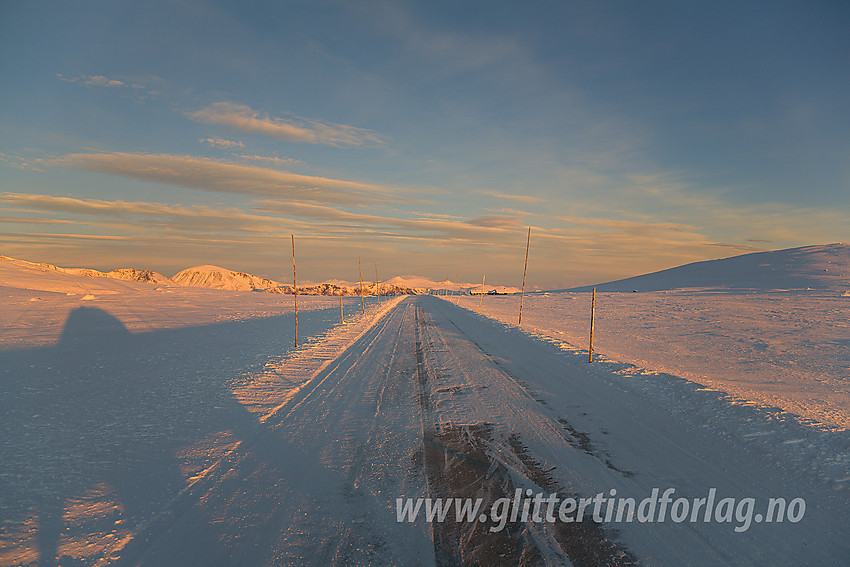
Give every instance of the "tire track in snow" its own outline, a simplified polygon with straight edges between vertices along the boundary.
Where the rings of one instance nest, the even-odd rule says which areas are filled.
[[[626,477],[631,477],[634,473],[617,467],[612,461],[612,457],[603,449],[598,448],[588,434],[575,428],[563,417],[555,414],[546,406],[546,402],[540,399],[523,380],[517,378],[506,368],[502,360],[491,354],[456,323],[444,310],[441,314],[460,336],[472,346],[499,371],[498,376],[512,384],[523,395],[536,406],[535,417],[542,419],[551,431],[562,438],[573,447],[598,460],[608,468]],[[443,345],[440,351],[451,354],[443,329],[435,326],[434,333],[436,338]],[[456,365],[461,365],[457,360]]]
[[[482,499],[481,520],[490,517],[490,509],[498,499],[511,499],[517,489],[510,468],[496,455],[505,452],[494,435],[494,424],[481,422],[470,424],[435,423],[430,401],[432,376],[436,374],[432,361],[434,349],[448,353],[452,350],[436,327],[435,334],[444,349],[423,341],[421,329],[426,324],[425,317],[418,306],[416,312],[416,339],[417,369],[423,425],[423,457],[430,498]],[[583,522],[557,523],[552,527],[552,538],[557,550],[547,545],[551,540],[536,526],[515,521],[506,523],[503,530],[492,532],[487,522],[436,522],[431,524],[437,565],[532,565],[558,563],[566,564],[565,555],[573,565],[593,567],[616,565],[624,566],[637,564],[633,556],[614,541],[602,526],[587,518]],[[523,486],[532,483],[563,498],[576,495],[566,494],[526,449],[517,433],[513,433],[508,440],[507,449],[520,464],[524,479],[517,479]],[[483,358],[490,359],[480,346],[463,333],[464,337],[478,348]],[[521,392],[539,404],[527,390],[516,383]]]
[[[484,423],[465,426],[438,426],[430,409],[429,374],[420,332],[423,322],[418,305],[415,309],[415,330],[418,386],[423,428],[423,461],[428,487],[428,497],[445,499],[482,498],[487,509],[498,499],[508,497],[514,490],[506,468],[500,463],[494,462],[486,453],[491,440],[489,424]],[[531,565],[540,563],[540,552],[519,522],[511,522],[500,532],[489,532],[485,522],[465,523],[448,521],[431,523],[436,565],[443,567],[466,565]]]

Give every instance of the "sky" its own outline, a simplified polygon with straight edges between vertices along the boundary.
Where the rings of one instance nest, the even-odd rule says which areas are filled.
[[[850,2],[420,1],[57,1],[1,0],[0,5],[0,254],[40,262],[105,269],[136,267],[171,275],[188,266],[211,264],[285,281],[291,277],[291,235],[295,236],[299,280],[357,279],[357,259],[378,267],[380,277],[415,275],[520,286],[528,231],[531,226],[528,285],[549,290],[625,277],[691,262],[763,250],[848,241],[850,185]]]

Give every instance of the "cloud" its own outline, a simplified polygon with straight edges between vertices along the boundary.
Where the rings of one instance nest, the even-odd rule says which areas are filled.
[[[491,213],[498,214],[503,214],[515,216],[519,217],[526,216],[541,216],[540,214],[527,211],[510,208],[500,208],[496,209],[492,208],[485,208],[484,210]]]
[[[510,215],[486,215],[467,220],[466,223],[474,226],[504,228],[514,228],[519,226],[518,217]]]
[[[238,157],[244,160],[255,161],[274,164],[277,165],[289,165],[300,164],[299,160],[291,158],[283,158],[275,156],[248,155],[244,154],[239,154]]]
[[[696,234],[707,241],[730,243],[742,250],[747,250],[750,242],[768,241],[777,248],[836,241],[845,232],[847,210],[814,206],[806,207],[784,203],[762,201],[754,203],[742,201],[744,190],[734,187],[702,187],[681,173],[671,172],[639,173],[628,172],[617,174],[606,174],[590,185],[594,199],[581,198],[577,190],[567,199],[561,199],[556,206],[570,216],[558,216],[559,220],[570,223],[572,228],[596,226],[601,231],[633,235],[664,232],[670,235],[678,231],[678,238]],[[623,215],[638,220],[622,220]]]
[[[58,239],[61,243],[68,239],[91,240],[108,240],[112,241],[121,240],[128,240],[130,237],[122,235],[83,234],[77,234],[63,233],[59,234],[53,233],[42,233],[28,232],[24,235],[13,233],[1,233],[4,239],[27,241],[34,239]]]
[[[126,229],[131,226],[142,226],[162,228],[172,231],[196,231],[262,233],[273,231],[306,230],[310,228],[306,223],[278,217],[248,213],[236,208],[216,208],[199,205],[188,206],[146,202],[112,201],[37,194],[6,193],[0,195],[0,203],[29,208],[37,212],[45,211],[70,215],[86,215],[114,221],[118,219],[124,222],[112,223],[113,227]],[[20,217],[18,222],[30,222]]]
[[[114,79],[110,79],[102,75],[95,75],[89,76],[85,75],[81,75],[77,77],[66,78],[61,74],[57,74],[57,78],[64,81],[78,83],[89,86],[112,88],[119,87],[127,87],[126,83],[122,81]],[[141,86],[133,85],[134,88],[141,88]]]
[[[225,139],[218,137],[212,138],[205,138],[199,139],[200,143],[205,143],[215,147],[220,148],[227,149],[236,147],[241,148],[245,148],[245,143],[238,141],[233,141]]]
[[[41,222],[46,215],[60,227],[54,236],[42,233],[17,232],[18,236],[4,235],[2,240],[16,243],[22,251],[28,242],[50,242],[50,246],[67,246],[61,234],[70,219],[78,225],[78,242],[116,236],[123,246],[142,251],[148,242],[158,242],[164,251],[188,245],[215,264],[225,248],[240,262],[243,255],[259,261],[290,232],[312,244],[320,269],[333,271],[329,257],[377,253],[391,270],[430,268],[436,276],[448,266],[462,266],[464,270],[480,270],[495,278],[511,278],[515,267],[521,268],[526,228],[517,226],[521,216],[505,214],[473,217],[398,211],[381,215],[344,205],[261,197],[243,208],[101,200],[59,196],[10,193],[0,195],[0,208],[10,212],[6,222],[26,223],[28,214],[46,230],[49,222]],[[815,223],[840,226],[840,211],[829,217],[823,210],[785,207],[736,207],[726,210],[717,205],[705,210],[713,226],[724,227],[719,236],[692,218],[673,222],[635,215],[639,220],[601,216],[537,216],[534,220],[543,226],[533,226],[530,266],[532,277],[543,286],[563,287],[625,277],[695,261],[760,250],[758,243],[745,240],[748,235],[765,235],[778,244]],[[810,238],[787,246],[816,243]]]
[[[266,199],[252,203],[250,211],[239,208],[106,200],[35,194],[0,193],[0,206],[16,215],[8,220],[27,223],[26,214],[39,221],[44,213],[65,226],[72,220],[76,228],[73,236],[40,232],[19,232],[0,235],[0,240],[14,244],[12,250],[41,250],[40,245],[65,250],[76,240],[82,256],[93,247],[83,242],[120,242],[102,252],[120,257],[120,250],[148,255],[152,242],[161,248],[159,262],[173,262],[196,255],[220,264],[223,253],[238,263],[268,261],[268,250],[275,248],[291,232],[308,242],[324,271],[339,269],[328,259],[342,255],[377,254],[392,269],[447,270],[446,266],[463,266],[463,270],[483,271],[497,279],[513,277],[520,267],[525,241],[525,227],[516,227],[514,217],[438,218],[411,213],[409,218],[353,212],[321,204]],[[752,246],[713,241],[674,223],[646,223],[598,218],[567,218],[571,225],[565,228],[533,227],[530,267],[536,281],[552,286],[568,277],[575,284],[611,279],[721,255],[724,248],[742,252],[754,250]],[[571,266],[564,273],[565,260]]]
[[[597,227],[604,229],[619,230],[624,233],[636,235],[642,235],[657,234],[665,232],[676,232],[682,234],[687,234],[696,235],[695,227],[690,225],[670,222],[630,221],[631,220],[599,218],[575,217],[558,217],[559,220],[575,225]]]
[[[327,274],[319,277],[338,277],[344,263],[361,255],[378,259],[381,267],[399,273],[436,269],[444,270],[446,265],[467,265],[466,257],[474,257],[479,264],[490,260],[501,266],[524,242],[524,233],[512,229],[470,225],[464,219],[398,218],[345,211],[330,206],[299,202],[265,201],[254,203],[251,209],[107,200],[33,194],[0,193],[0,208],[17,211],[16,219],[26,223],[25,215],[48,215],[53,219],[73,222],[75,237],[66,237],[61,231],[72,225],[65,222],[52,235],[44,231],[0,233],[0,240],[7,254],[25,258],[56,256],[67,262],[74,256],[81,265],[91,265],[92,260],[137,263],[142,257],[150,267],[164,273],[200,263],[240,266],[257,266],[257,274],[279,263],[275,250],[294,233],[315,260],[314,269]]]
[[[218,102],[196,112],[187,113],[190,118],[199,122],[223,126],[231,130],[262,135],[289,142],[319,144],[334,146],[347,146],[380,145],[384,143],[383,139],[372,131],[345,125],[327,123],[296,117],[291,119],[273,118],[253,110],[249,106],[226,102]]]
[[[541,202],[544,200],[538,197],[525,195],[517,195],[488,191],[479,191],[478,193],[483,195],[501,199],[511,200],[526,203],[534,203]]]
[[[63,224],[74,224],[74,221],[65,219],[50,219],[31,217],[12,217],[6,216],[4,217],[0,217],[0,223],[38,224],[52,224],[56,225]],[[32,210],[27,212],[33,212]]]
[[[500,246],[510,240],[510,234],[517,233],[516,223],[501,217],[489,221],[480,217],[476,219],[467,219],[458,217],[443,219],[427,217],[407,218],[388,217],[376,215],[353,213],[326,206],[293,202],[263,201],[257,204],[257,210],[266,213],[277,213],[296,217],[328,222],[339,228],[346,227],[353,230],[352,235],[361,235],[366,230],[372,230],[374,235],[396,238],[419,238],[432,239],[434,234],[440,236],[443,242],[460,242]]]
[[[464,220],[465,217],[460,216],[456,215],[436,213],[420,212],[415,212],[416,216],[420,218],[431,218],[453,220]]]
[[[298,231],[316,237],[343,237],[420,238],[433,240],[433,235],[437,233],[443,239],[498,245],[515,230],[505,222],[477,224],[468,220],[437,220],[429,218],[399,218],[349,212],[328,206],[297,202],[263,201],[256,203],[252,213],[236,208],[216,208],[199,205],[189,206],[147,202],[112,201],[37,194],[6,193],[0,195],[0,203],[16,207],[27,207],[26,213],[45,211],[70,215],[85,215],[111,220],[122,220],[131,225],[141,225],[177,231],[206,231],[263,232]]]
[[[0,163],[4,164],[17,169],[32,171],[45,171],[41,168],[45,165],[45,160],[42,158],[29,158],[23,155],[17,153],[13,154],[7,154],[0,152]]]
[[[63,81],[94,89],[109,89],[116,93],[120,93],[124,96],[128,96],[138,103],[143,103],[162,94],[161,90],[150,88],[149,85],[156,85],[161,88],[167,85],[166,80],[154,75],[140,76],[122,75],[120,79],[103,75],[82,75],[71,77],[66,77],[59,72],[56,77]]]
[[[146,181],[186,187],[214,192],[230,193],[327,203],[364,203],[378,200],[397,202],[402,189],[334,179],[295,174],[272,169],[242,165],[196,157],[164,154],[111,153],[78,153],[51,160],[48,164],[123,176]]]
[[[414,58],[418,74],[426,81],[438,81],[454,76],[493,71],[496,77],[515,77],[519,82],[527,78],[530,73],[536,72],[537,66],[524,42],[506,33],[486,34],[467,26],[462,30],[452,31],[426,24],[426,18],[418,17],[410,8],[396,2],[380,2],[380,10],[375,11],[370,3],[353,3],[362,10],[368,10],[368,20],[372,22],[379,33],[388,34],[399,41],[399,54]]]
[[[121,87],[126,86],[124,82],[118,80],[110,79],[102,75],[97,75],[93,76],[90,76],[84,83],[89,86],[110,87]]]

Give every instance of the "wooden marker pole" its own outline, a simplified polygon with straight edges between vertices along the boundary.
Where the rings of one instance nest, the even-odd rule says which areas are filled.
[[[363,294],[362,269],[360,257],[358,257],[358,266],[360,282],[360,291],[362,310],[363,314],[365,314],[365,300]]]
[[[519,312],[519,318],[518,325],[521,325],[522,319],[522,315],[524,296],[524,289],[526,280],[527,264],[529,251],[531,227],[529,227],[528,230],[527,245],[525,259],[525,263],[522,284],[521,298],[521,302]]]
[[[342,293],[340,290],[339,300],[340,314],[340,324],[344,324],[343,308]]]
[[[296,273],[295,249],[294,246],[294,235],[291,235],[292,248],[293,270],[293,291],[294,299],[295,321],[295,347],[299,346],[298,345],[298,323],[297,300]]]
[[[377,263],[375,261],[375,275],[376,291],[377,301],[380,306],[381,298],[379,287],[379,284],[377,267]]]
[[[481,313],[481,304],[483,299],[484,289],[486,278],[486,273],[483,277],[482,282],[482,288],[481,293],[479,299],[479,303],[478,312]]]
[[[592,303],[591,314],[590,331],[589,354],[589,363],[593,363],[593,336],[594,330],[595,308],[595,297],[596,289],[594,286],[592,296]]]

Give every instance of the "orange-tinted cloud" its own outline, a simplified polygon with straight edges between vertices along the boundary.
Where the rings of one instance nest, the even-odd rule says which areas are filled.
[[[62,166],[123,176],[141,180],[208,191],[280,198],[325,203],[363,203],[377,200],[395,202],[404,191],[398,188],[290,173],[273,169],[242,165],[198,157],[164,154],[118,153],[76,153],[48,161],[50,165]]]
[[[189,117],[198,122],[223,126],[231,130],[254,134],[258,134],[289,142],[346,146],[379,145],[383,143],[383,138],[371,131],[351,126],[323,122],[301,118],[275,118],[259,113],[248,106],[227,102],[219,102],[197,111],[188,113]]]

